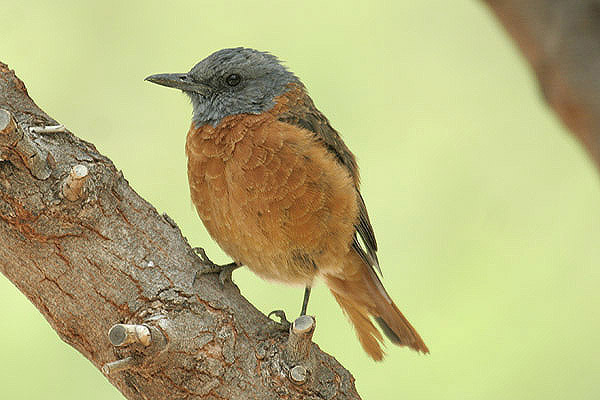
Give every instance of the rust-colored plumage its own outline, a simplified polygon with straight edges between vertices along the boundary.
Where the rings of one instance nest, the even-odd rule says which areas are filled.
[[[216,127],[209,125],[198,127],[193,123],[187,137],[188,175],[192,199],[202,220],[210,234],[235,261],[248,267],[263,278],[310,286],[316,276],[321,275],[339,303],[354,325],[365,351],[376,360],[382,360],[381,335],[368,316],[376,317],[394,342],[424,352],[429,351],[418,334],[390,299],[368,261],[375,253],[374,237],[364,204],[358,190],[359,178],[354,157],[322,115],[317,111],[301,86],[296,86],[275,100],[277,105],[269,111],[258,115],[236,115],[227,117]],[[364,231],[363,240],[369,247],[364,252],[356,241],[356,232]],[[302,115],[307,121],[293,119],[292,115]]]
[[[428,349],[419,335],[389,297],[376,273],[379,268],[377,245],[364,201],[359,190],[359,175],[355,158],[321,112],[317,110],[301,82],[271,55],[251,49],[236,48],[220,50],[197,64],[189,73],[152,75],[148,80],[166,86],[179,88],[189,95],[194,106],[194,119],[187,136],[188,175],[192,200],[210,235],[237,264],[246,266],[263,278],[311,287],[314,279],[321,276],[353,324],[364,349],[375,361],[383,358],[382,335],[373,322],[378,323],[382,331],[393,343],[426,353]]]

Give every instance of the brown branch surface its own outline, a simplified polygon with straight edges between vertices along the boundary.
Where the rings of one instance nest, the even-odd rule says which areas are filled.
[[[353,377],[333,358],[313,344],[309,359],[291,364],[284,355],[289,334],[257,310],[241,296],[237,287],[228,283],[223,289],[215,275],[202,275],[192,287],[199,260],[170,218],[161,215],[135,192],[109,159],[98,153],[93,145],[79,139],[69,132],[31,132],[28,127],[56,125],[28,96],[25,86],[6,65],[0,63],[0,108],[10,112],[18,124],[12,124],[0,114],[0,251],[0,269],[35,305],[63,340],[74,347],[100,369],[104,366],[107,377],[128,399],[358,399]],[[115,324],[145,325],[137,330],[146,334],[143,339],[122,347],[115,347],[109,342],[108,331]],[[290,379],[290,370],[306,371],[306,380]],[[146,346],[149,333],[152,344]]]
[[[600,0],[483,0],[493,11],[516,42],[531,65],[536,75],[542,92],[546,100],[570,130],[579,138],[593,158],[598,168],[600,168]]]

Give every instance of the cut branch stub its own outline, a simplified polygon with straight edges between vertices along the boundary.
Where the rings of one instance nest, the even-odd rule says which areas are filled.
[[[131,356],[108,363],[104,364],[102,367],[102,372],[107,375],[111,374],[118,371],[129,369],[139,364],[139,360],[138,360]]]
[[[9,111],[0,108],[0,153],[4,153],[8,151],[15,146],[20,138],[17,131],[17,125],[12,115]]]
[[[34,143],[29,135],[25,133],[17,123],[11,113],[3,109],[0,112],[0,150],[1,159],[8,159],[16,165],[19,159],[35,178],[42,180],[46,179],[52,174],[47,161],[47,153],[43,151]]]
[[[149,328],[144,325],[120,324],[116,324],[111,327],[108,334],[110,342],[115,346],[125,346],[132,343],[137,342],[145,346],[149,346],[151,343],[151,333]]]
[[[70,201],[76,201],[83,197],[83,188],[85,183],[89,176],[88,173],[88,169],[85,165],[79,164],[72,167],[70,173],[63,183],[62,190],[64,197]]]
[[[316,324],[314,317],[306,315],[302,315],[293,322],[290,328],[290,332],[285,350],[285,361],[292,367],[289,371],[288,377],[295,385],[300,385],[306,382],[309,372],[309,365],[312,365],[311,355],[312,343],[312,338]]]
[[[298,385],[300,385],[306,382],[307,377],[308,373],[307,369],[303,366],[302,365],[298,365],[293,367],[290,371],[289,376],[292,381],[293,382]]]
[[[67,132],[67,131],[64,125],[60,124],[58,125],[45,126],[37,127],[31,127],[30,130],[31,133],[41,133],[46,134],[63,132]]]
[[[294,320],[290,328],[290,333],[286,347],[287,362],[296,363],[308,360],[312,346],[312,341],[311,341],[314,331],[316,322],[313,316],[303,315]]]
[[[148,350],[143,354],[155,353],[165,348],[166,344],[166,339],[160,330],[154,326],[131,324],[115,324],[110,329],[108,333],[109,340],[113,346],[119,347],[123,347],[131,344],[138,343],[144,346]],[[120,370],[128,369],[140,365],[142,362],[144,355],[140,354],[133,356],[129,356],[122,359],[107,363],[103,365],[102,370],[107,375]]]
[[[5,136],[5,137],[13,133],[16,129],[16,123],[13,118],[11,113],[4,109],[0,109],[0,134]],[[3,141],[7,139],[3,139]]]

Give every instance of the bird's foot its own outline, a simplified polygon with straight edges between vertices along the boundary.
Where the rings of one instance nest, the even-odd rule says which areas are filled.
[[[199,247],[192,248],[196,254],[200,259],[202,263],[202,268],[198,269],[195,274],[194,278],[193,285],[195,285],[197,278],[201,275],[209,274],[218,273],[220,282],[223,287],[227,281],[232,282],[232,272],[241,266],[234,262],[223,265],[218,265],[211,261],[206,254],[204,249]]]
[[[282,310],[274,310],[269,313],[267,317],[271,319],[272,314],[273,315],[280,319],[279,323],[281,326],[283,331],[284,330],[289,331],[290,325],[291,327],[291,322],[287,320],[286,313]]]

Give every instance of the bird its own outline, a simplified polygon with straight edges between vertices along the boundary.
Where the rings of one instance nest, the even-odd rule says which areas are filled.
[[[192,202],[207,231],[234,262],[216,270],[229,272],[243,264],[263,279],[305,287],[301,316],[306,313],[310,291],[316,279],[322,279],[354,327],[360,343],[370,358],[379,361],[384,358],[383,334],[394,344],[425,353],[430,353],[421,337],[391,299],[378,276],[381,272],[377,255],[377,244],[365,203],[360,191],[360,179],[356,159],[324,114],[318,110],[301,80],[272,53],[243,47],[221,49],[200,61],[187,73],[154,74],[145,78],[149,82],[180,90],[190,98],[193,111],[191,124],[186,137],[187,172]]]

